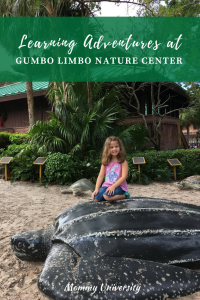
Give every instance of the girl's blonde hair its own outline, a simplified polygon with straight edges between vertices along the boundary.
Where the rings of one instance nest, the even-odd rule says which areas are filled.
[[[102,164],[105,166],[107,166],[111,160],[112,156],[110,153],[110,145],[112,141],[114,141],[118,142],[120,149],[119,154],[118,152],[117,158],[119,163],[123,163],[126,159],[126,152],[122,142],[119,138],[114,136],[111,136],[107,138],[104,145],[102,157]]]

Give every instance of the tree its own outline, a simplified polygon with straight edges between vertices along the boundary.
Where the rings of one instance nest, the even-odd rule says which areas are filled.
[[[136,0],[136,2],[128,0],[101,0],[97,2],[96,1],[86,0],[77,1],[75,0],[70,1],[68,0],[59,0],[55,1],[43,0],[38,0],[37,2],[38,8],[40,8],[41,4],[44,9],[44,13],[51,17],[64,16],[81,16],[83,17],[94,16],[95,10],[100,10],[100,7],[98,3],[108,1],[106,2],[121,3],[126,3],[135,5],[144,6],[148,11],[148,6],[144,5],[146,4],[141,3]],[[90,108],[92,108],[92,92],[91,83],[87,82],[88,101],[89,107]],[[62,87],[65,101],[68,102],[66,94],[67,84],[66,82],[63,82]],[[84,27],[83,30],[84,32]]]
[[[34,123],[35,125],[35,117],[34,104],[33,91],[32,82],[26,82],[27,96],[28,111],[29,119],[29,124],[31,127]]]
[[[84,157],[84,153],[92,149],[98,151],[102,149],[102,146],[107,136],[111,135],[115,135],[122,139],[125,144],[129,149],[134,146],[143,145],[146,141],[146,131],[142,125],[133,125],[125,124],[124,120],[128,113],[122,108],[120,99],[122,95],[120,91],[121,87],[119,86],[108,87],[101,83],[92,83],[92,89],[93,107],[89,108],[87,96],[87,83],[67,83],[67,93],[68,103],[61,101],[58,102],[56,113],[50,113],[52,117],[50,121],[37,121],[30,131],[32,138],[32,143],[36,143],[40,146],[45,145],[49,151],[60,151],[65,153],[70,151],[73,153],[78,151]],[[57,95],[63,99],[62,83],[60,83],[57,90]],[[51,90],[49,90],[49,95],[51,94]]]
[[[165,5],[163,5],[163,1],[159,0],[140,0],[144,5],[142,8],[138,10],[138,15],[147,16],[165,16],[184,17],[199,16],[200,12],[200,0],[165,0]],[[190,99],[190,105],[192,107],[182,110],[180,117],[180,124],[187,127],[187,139],[189,142],[189,125],[193,124],[200,127],[200,83],[193,82],[184,83],[185,89],[187,89],[187,93]],[[148,6],[148,11],[145,6],[145,5]]]
[[[93,16],[96,9],[100,9],[99,3],[106,0],[101,0],[97,2],[89,0],[84,0],[80,1],[72,0],[73,1],[67,0],[3,0],[0,4],[0,16],[36,16],[34,17],[43,16],[55,17],[70,16],[83,16]],[[32,82],[27,82],[27,98],[29,117],[29,121],[30,125],[35,124],[34,109],[34,103],[32,86]],[[143,3],[140,1],[120,0],[111,1],[117,3],[127,3],[144,7],[148,12],[148,4]],[[92,99],[91,84],[89,81],[87,84],[89,109],[92,107]],[[62,88],[64,93],[64,97],[66,102],[68,101],[66,97],[66,90],[67,84],[63,81]],[[110,0],[105,1],[111,2]],[[56,82],[54,85],[56,86]]]
[[[92,15],[95,8],[99,8],[99,6],[93,2],[88,4],[83,2],[76,1],[62,0],[53,1],[45,0],[40,0],[35,2],[35,5],[38,9],[38,13],[49,17],[60,17],[64,16],[77,17],[83,16],[81,17]],[[92,107],[91,84],[90,82],[87,83],[88,93],[88,98],[89,108],[91,108]],[[69,102],[68,101],[66,94],[67,83],[66,82],[62,82],[63,95],[64,95],[65,102]],[[54,86],[58,85],[55,82]],[[34,2],[33,0],[32,3]]]
[[[173,17],[182,16],[189,16],[187,17],[194,16],[198,16],[200,12],[200,4],[199,0],[164,0],[166,1],[158,0],[143,0],[139,1],[144,5],[138,10],[138,15],[147,16],[175,16]],[[162,3],[165,2],[165,4]]]
[[[192,104],[193,114],[193,121],[191,121],[195,124],[193,125],[200,126],[200,82],[186,82],[185,81],[184,86],[187,91],[188,97],[189,95],[191,106]]]
[[[10,0],[6,1],[1,1],[0,6],[0,15],[3,16],[10,16],[8,17],[15,16],[13,17],[20,16],[32,16],[36,17],[43,16],[55,17],[66,16],[81,16],[81,9],[86,9],[91,12],[91,10],[87,4],[83,5],[76,1],[62,0],[53,1],[47,0]],[[28,105],[29,123],[31,127],[35,123],[34,102],[33,93],[32,82],[26,82],[27,92],[27,103]],[[63,90],[65,94],[66,83],[63,82]],[[28,54],[24,56],[29,56]]]
[[[200,82],[186,82],[185,81],[184,86],[190,99],[190,103],[192,106],[191,108],[183,110],[180,116],[180,124],[187,127],[187,141],[189,141],[189,126],[192,124],[197,127],[199,127],[200,125]]]
[[[185,108],[177,108],[170,110],[169,107],[169,101],[174,97],[169,92],[167,98],[163,100],[162,94],[170,89],[162,82],[158,83],[154,82],[150,82],[136,83],[134,82],[130,85],[126,84],[128,96],[129,100],[127,101],[129,106],[135,109],[137,113],[137,115],[141,116],[145,127],[148,133],[149,140],[152,142],[156,150],[160,151],[161,133],[161,126],[163,118],[167,116],[176,111],[178,111]],[[138,96],[138,92],[143,90],[146,86],[150,88],[151,100],[152,107],[153,125],[153,138],[148,130],[148,126],[146,121],[145,116],[140,109],[140,102]]]
[[[34,7],[31,5],[30,1],[20,0],[16,1],[12,0],[7,0],[9,1],[1,1],[0,6],[0,15],[9,17],[28,16],[35,16],[36,11],[35,13]],[[32,126],[35,122],[34,102],[32,82],[26,82],[27,96],[28,113],[29,117],[29,125]]]
[[[187,110],[183,110],[180,115],[179,120],[181,125],[185,126],[187,129],[187,141],[189,144],[189,126],[194,123],[194,109],[192,108],[188,108]]]
[[[55,17],[60,16],[81,16],[84,10],[91,11],[87,4],[81,4],[76,1],[69,1],[61,0],[54,1],[44,0],[40,1],[36,0],[9,0],[7,1],[2,1],[0,4],[0,15],[5,16],[10,16],[8,17],[15,16],[13,17],[20,16],[36,16],[34,17],[43,16]],[[27,94],[28,113],[29,117],[29,123],[31,127],[35,123],[34,102],[33,93],[32,82],[26,82]],[[63,82],[63,90],[65,95],[66,83]],[[88,91],[90,87],[88,83]],[[88,92],[88,96],[89,95],[92,94]],[[28,54],[24,56],[29,56]],[[90,99],[90,96],[87,97]],[[56,82],[55,85],[56,87]]]

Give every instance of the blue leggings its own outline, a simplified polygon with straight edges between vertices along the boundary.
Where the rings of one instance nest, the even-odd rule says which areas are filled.
[[[114,190],[114,194],[110,195],[108,195],[108,193],[106,191],[108,187],[102,187],[100,188],[98,193],[96,193],[98,194],[94,196],[94,199],[101,201],[105,200],[103,196],[104,195],[108,196],[110,198],[116,195],[122,195],[126,192],[123,190],[122,189],[120,186],[118,187]]]

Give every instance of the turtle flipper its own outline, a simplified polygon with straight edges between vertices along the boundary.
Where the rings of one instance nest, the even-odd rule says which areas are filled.
[[[38,281],[38,287],[43,293],[51,299],[61,300],[72,299],[86,300],[91,299],[106,299],[110,300],[125,299],[137,299],[135,300],[156,299],[163,300],[169,298],[179,297],[191,294],[199,290],[200,282],[200,275],[198,272],[165,264],[161,264],[153,262],[128,258],[108,257],[101,257],[97,258],[93,257],[79,257],[70,247],[65,244],[55,244],[50,252]]]
[[[72,189],[70,188],[69,188],[59,191],[63,194],[68,194],[72,193]]]
[[[65,289],[66,285],[71,281],[76,281],[76,268],[78,264],[80,258],[71,248],[64,244],[54,244],[46,260],[43,268],[38,280],[38,288],[47,296],[51,299],[73,299],[67,296]]]

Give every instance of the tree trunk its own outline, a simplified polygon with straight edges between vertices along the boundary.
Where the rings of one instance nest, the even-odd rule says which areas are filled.
[[[88,105],[90,109],[92,106],[92,97],[91,86],[91,82],[87,82],[87,86],[88,96]]]
[[[29,122],[29,126],[33,126],[31,125],[35,124],[35,118],[34,105],[33,90],[32,86],[32,82],[26,82],[27,94],[27,100],[28,108]]]
[[[159,129],[157,133],[158,134],[157,137],[157,151],[160,151],[161,143],[161,134]]]
[[[89,110],[92,106],[92,95],[91,86],[91,82],[87,82],[88,99],[88,102]],[[89,14],[87,10],[86,8],[85,10],[84,4],[85,3],[81,2],[81,9],[82,17],[86,17],[90,15]],[[84,35],[85,35],[85,31],[86,31],[84,27],[83,28]]]
[[[66,105],[68,102],[68,100],[66,94],[66,88],[67,82],[62,82],[63,92],[64,98]]]
[[[55,101],[55,113],[58,114],[59,100],[57,89],[58,89],[57,82],[54,82],[54,87]]]
[[[57,84],[56,82],[52,83],[54,84],[54,88],[55,98],[55,107],[58,100],[59,101],[58,95],[57,92],[57,87],[58,89]]]

